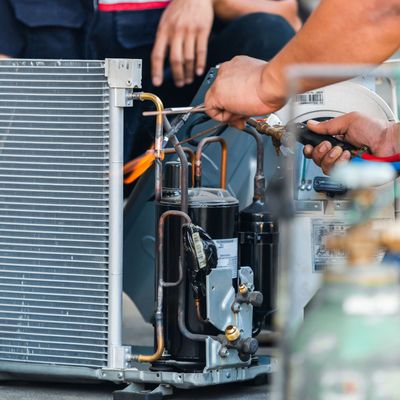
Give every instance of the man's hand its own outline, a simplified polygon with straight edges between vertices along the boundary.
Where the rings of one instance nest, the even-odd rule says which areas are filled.
[[[308,121],[308,128],[314,132],[323,135],[330,135],[359,147],[367,146],[373,154],[379,157],[389,156],[400,152],[399,129],[397,125],[383,120],[374,119],[359,113],[353,112],[324,122]],[[315,147],[308,145],[304,147],[304,155],[308,158],[312,158],[316,164],[320,166],[325,174],[327,174],[337,161],[349,161],[351,154],[347,151],[343,151],[341,147],[333,147],[327,140]]]
[[[208,115],[216,120],[224,122],[239,128],[243,128],[247,117],[266,114],[274,111],[283,106],[284,100],[277,96],[270,100],[264,90],[272,87],[274,81],[270,80],[267,84],[264,80],[267,62],[245,56],[237,56],[230,61],[222,64],[218,72],[217,78],[207,93],[205,99],[205,105]]]
[[[4,54],[0,54],[0,59],[8,59],[11,57],[9,56]]]
[[[160,86],[163,81],[163,71],[168,49],[169,51],[169,57],[173,76],[176,86],[180,87],[193,82],[195,73],[199,76],[203,74],[206,64],[208,41],[214,19],[213,0],[174,0],[165,10],[160,21],[151,58],[152,70],[152,78],[154,86]]]

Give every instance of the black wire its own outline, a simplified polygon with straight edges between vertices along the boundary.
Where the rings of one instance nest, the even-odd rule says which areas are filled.
[[[187,127],[186,128],[185,137],[189,138],[191,135],[193,130],[196,126],[209,121],[211,119],[208,115],[204,114],[201,114],[196,117],[192,119],[193,120],[189,122]]]

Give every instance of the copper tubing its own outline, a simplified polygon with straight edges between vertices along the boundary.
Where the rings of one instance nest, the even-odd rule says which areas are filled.
[[[256,160],[256,173],[254,179],[254,186],[253,201],[264,201],[266,188],[265,187],[264,162],[264,144],[263,139],[260,133],[256,129],[251,126],[246,126],[243,132],[244,132],[250,135],[255,139],[256,143],[256,152],[257,156]]]
[[[162,111],[164,110],[164,106],[160,98],[154,94],[143,92],[138,93],[134,93],[132,96],[133,100],[147,101],[151,101],[155,106],[158,112],[156,117],[155,140],[155,158],[156,156],[155,165],[155,198],[157,202],[161,199],[162,191],[162,161],[163,132],[163,118]]]
[[[204,147],[208,144],[217,142],[221,144],[221,154],[220,177],[220,186],[222,189],[226,189],[227,162],[227,146],[225,141],[223,138],[214,136],[216,137],[208,137],[201,140],[198,146],[196,154],[195,173],[195,187],[201,187],[202,167],[202,162],[201,160]]]
[[[192,164],[192,186],[194,186],[195,182],[195,172],[194,168],[195,162],[195,154],[192,149],[191,149],[187,147],[182,147],[182,150],[189,156],[191,164]],[[166,148],[168,149],[164,149],[164,154],[173,154],[177,153],[177,150],[174,148]]]
[[[202,322],[200,323],[205,324],[206,322],[202,316],[201,313],[201,303],[199,298],[196,298],[195,300],[196,316],[199,322]]]
[[[163,281],[164,273],[164,228],[166,219],[173,216],[184,219],[186,223],[191,223],[190,217],[185,213],[181,211],[170,210],[163,213],[160,218],[158,228],[158,250],[156,256],[156,269],[158,276],[156,305],[155,320],[156,327],[157,347],[155,353],[151,355],[135,355],[131,357],[131,359],[139,362],[146,362],[151,363],[157,361],[162,356],[165,346],[163,314],[163,303],[164,287],[169,287],[181,285],[183,277],[182,268],[180,270],[180,277],[177,282],[169,283]]]
[[[155,106],[158,113],[156,116],[156,123],[155,146],[155,154],[157,158],[161,158],[162,149],[163,131],[163,117],[161,113],[164,111],[164,106],[160,98],[154,94],[145,92],[137,93],[137,97],[141,102],[147,101],[151,101]]]
[[[132,360],[142,363],[146,362],[151,363],[155,362],[160,359],[163,354],[165,347],[164,330],[163,325],[163,321],[158,321],[156,315],[156,327],[157,347],[155,353],[151,355],[133,355]]]

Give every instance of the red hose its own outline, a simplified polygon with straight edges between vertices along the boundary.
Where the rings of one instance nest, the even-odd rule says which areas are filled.
[[[400,153],[395,154],[391,156],[384,157],[380,157],[374,156],[366,152],[361,155],[361,157],[362,159],[370,161],[379,162],[400,162]]]

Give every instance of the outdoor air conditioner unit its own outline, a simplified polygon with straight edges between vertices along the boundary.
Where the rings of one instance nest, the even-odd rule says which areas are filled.
[[[0,60],[0,379],[87,380],[103,380],[117,382],[135,382],[130,391],[140,391],[145,382],[159,387],[157,394],[171,394],[170,385],[184,388],[212,385],[251,379],[272,370],[270,363],[248,367],[226,366],[219,369],[189,372],[155,371],[128,362],[132,346],[123,346],[122,339],[123,154],[123,108],[133,106],[133,89],[141,87],[141,60],[108,59],[102,61]]]

